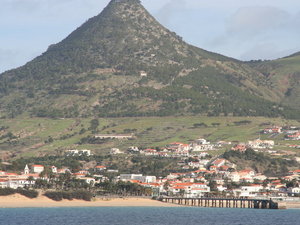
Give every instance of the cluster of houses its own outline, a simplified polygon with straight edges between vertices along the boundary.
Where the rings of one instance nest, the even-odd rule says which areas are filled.
[[[234,151],[244,152],[249,148],[256,150],[262,150],[266,149],[270,151],[274,148],[275,144],[273,140],[264,140],[258,139],[244,143],[234,143],[223,141],[212,143],[202,138],[187,144],[179,142],[170,143],[163,148],[154,149],[150,148],[142,149],[132,146],[126,152],[116,148],[112,148],[110,152],[111,155],[123,154],[127,153],[132,154],[140,154],[146,156],[173,157],[178,159],[178,164],[183,172],[179,173],[171,173],[165,177],[157,177],[149,175],[137,174],[121,174],[116,170],[111,170],[104,165],[100,165],[90,168],[86,168],[73,173],[67,168],[57,168],[53,166],[45,168],[43,165],[26,165],[23,172],[17,173],[11,173],[0,170],[0,188],[18,188],[33,187],[38,179],[49,180],[47,174],[50,170],[52,174],[57,175],[68,173],[75,178],[83,181],[92,186],[101,182],[109,180],[104,174],[109,173],[119,174],[115,176],[113,182],[121,181],[134,183],[146,187],[151,188],[156,195],[182,196],[191,198],[196,197],[208,196],[213,193],[217,192],[223,195],[233,197],[245,197],[296,196],[300,196],[300,170],[291,171],[283,177],[268,177],[263,174],[257,173],[251,169],[238,170],[235,164],[223,158],[211,156],[210,152],[226,147]],[[262,133],[271,135],[285,134],[285,138],[289,140],[300,140],[300,129],[296,127],[284,127],[274,126],[263,129]],[[78,156],[92,156],[91,150],[82,150],[74,149],[65,151],[65,155],[69,157]],[[100,139],[133,139],[134,135],[118,135],[104,134],[94,136]],[[294,185],[286,185],[287,183],[293,181]],[[295,145],[295,148],[300,148],[300,145]]]
[[[54,166],[48,167],[41,165],[31,165],[30,168],[27,164],[22,172],[18,173],[11,173],[3,171],[0,171],[0,188],[11,188],[15,189],[20,188],[33,187],[38,179],[49,181],[49,179],[46,174],[43,174],[46,168],[54,175],[59,175],[69,173],[77,179],[82,180],[89,184],[93,185],[97,182],[100,182],[107,178],[101,175],[96,175],[92,177],[87,176],[90,174],[88,170],[82,170],[75,173],[71,173],[71,171],[67,168],[58,169],[58,168]],[[96,166],[94,169],[95,172],[100,172],[107,169],[105,166]]]
[[[248,149],[250,148],[255,150],[266,149],[273,149],[275,145],[275,142],[272,140],[267,140],[255,139],[257,140],[249,141],[247,142],[249,143],[239,143],[234,145],[231,149],[231,150],[235,151],[244,152]]]
[[[257,173],[251,169],[238,170],[236,165],[223,158],[215,158],[215,159],[201,161],[201,163],[197,162],[190,162],[189,166],[190,170],[183,173],[171,173],[165,177],[157,177],[149,175],[137,174],[121,174],[114,177],[113,182],[121,181],[134,183],[152,189],[155,195],[183,196],[184,197],[194,198],[206,196],[216,192],[228,197],[242,197],[249,198],[253,197],[292,196],[300,196],[300,170],[291,171],[283,177],[268,177],[262,174]],[[0,171],[0,187],[3,188],[9,187],[14,189],[18,188],[33,187],[37,179],[49,180],[49,178],[44,174],[45,168],[43,165],[26,165],[23,172],[18,173],[9,173],[4,171]],[[78,171],[74,174],[67,168],[58,169],[54,166],[46,168],[56,175],[69,173],[75,178],[83,181],[92,186],[98,183],[108,180],[103,174],[111,171],[105,166],[99,165],[92,168]],[[286,183],[290,181],[295,181],[296,185],[287,187]],[[113,172],[119,172],[114,170]]]
[[[236,170],[236,165],[222,158],[219,158],[212,161],[206,168],[202,168],[184,173],[172,173],[163,178],[158,178],[151,176],[144,176],[140,174],[132,174],[120,175],[121,180],[139,184],[143,186],[151,188],[161,195],[178,196],[182,196],[190,198],[209,196],[212,191],[217,191],[223,195],[233,197],[241,197],[245,198],[258,197],[273,197],[300,196],[300,170],[290,171],[285,177],[268,177],[262,174],[257,173],[253,170],[249,169],[241,170]],[[286,183],[293,180],[297,181],[297,185],[292,187],[287,187]]]
[[[231,144],[231,142],[219,141],[221,142],[215,143],[211,143],[208,141],[204,139],[198,139],[188,144],[187,144],[179,142],[175,142],[168,144],[165,148],[157,149],[153,149],[149,148],[145,149],[140,149],[137,147],[133,146],[128,149],[129,154],[130,153],[136,154],[138,153],[147,156],[171,157],[188,157],[194,155],[202,155],[202,153],[206,154],[207,151],[212,151],[220,149],[222,146]]]
[[[273,127],[268,127],[263,130],[262,133],[267,134],[273,135],[284,134],[285,136],[285,140],[300,140],[300,127],[292,126],[287,126],[283,127],[279,126],[271,126]]]

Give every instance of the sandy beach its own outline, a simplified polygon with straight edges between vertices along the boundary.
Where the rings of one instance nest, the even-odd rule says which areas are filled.
[[[288,209],[300,209],[300,202],[284,202],[280,204],[287,206],[285,207]]]
[[[8,196],[0,196],[0,208],[37,208],[60,207],[183,207],[175,204],[166,203],[158,201],[145,198],[114,198],[110,199],[104,198],[98,198],[90,202],[81,200],[70,200],[54,201],[42,195],[37,198],[33,199],[28,198],[19,194],[16,194]],[[283,208],[292,209],[300,209],[300,202],[281,202],[280,204]]]
[[[40,196],[34,199],[30,199],[19,194],[15,194],[10,196],[0,196],[0,208],[26,208],[33,207],[33,208],[37,207],[41,208],[46,207],[180,207],[177,205],[160,202],[155,200],[140,198],[126,198],[104,199],[97,199],[91,202],[79,200],[63,200],[58,202],[50,199],[44,196]]]

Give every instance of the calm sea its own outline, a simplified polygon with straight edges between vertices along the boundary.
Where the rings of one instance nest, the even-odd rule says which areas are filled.
[[[208,225],[300,225],[300,210],[265,210],[243,209],[223,209],[201,208],[158,208],[146,207],[142,208],[134,207],[123,208],[115,207],[107,208],[42,208],[36,209],[32,208],[18,209],[0,209],[0,224],[11,225],[151,225],[187,225],[191,224]]]

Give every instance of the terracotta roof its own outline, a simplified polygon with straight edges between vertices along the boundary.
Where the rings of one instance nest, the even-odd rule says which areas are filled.
[[[18,176],[18,174],[14,173],[6,173],[7,176]]]
[[[188,183],[176,183],[173,185],[180,186],[189,186],[194,184],[190,182],[186,182]]]
[[[172,142],[174,143],[170,143],[170,145],[184,145],[184,143],[176,142]]]
[[[185,187],[179,186],[174,186],[173,189],[185,189]]]
[[[106,168],[106,166],[97,166],[94,168]]]
[[[131,183],[142,183],[138,180],[130,180]]]

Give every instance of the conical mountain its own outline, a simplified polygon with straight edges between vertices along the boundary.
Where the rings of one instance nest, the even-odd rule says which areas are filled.
[[[160,25],[146,10],[138,0],[112,0],[100,14],[90,19],[58,44],[50,46],[46,52],[20,68],[9,71],[1,75],[0,92],[1,116],[14,116],[26,112],[34,116],[66,117],[95,115],[99,116],[176,115],[188,114],[221,115],[253,115],[268,116],[291,115],[292,111],[284,108],[270,101],[276,97],[263,73],[259,72],[248,65],[233,59],[203,50],[187,44],[179,36]]]

